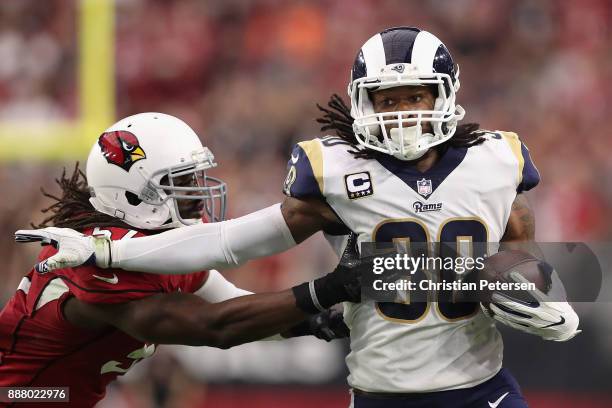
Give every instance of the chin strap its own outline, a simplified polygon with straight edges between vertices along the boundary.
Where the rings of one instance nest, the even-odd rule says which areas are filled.
[[[394,152],[393,156],[400,160],[411,161],[421,158],[429,149],[432,143],[440,141],[445,136],[428,133],[421,133],[421,127],[417,125],[413,126],[400,128],[392,128],[389,132],[389,138],[396,146],[399,150]],[[463,119],[465,115],[465,110],[459,105],[455,105],[455,117],[446,124],[455,127],[457,122]],[[437,123],[433,123],[432,126],[439,126],[441,131],[442,126]],[[419,149],[422,145],[427,145],[427,147]],[[454,129],[453,132],[448,139],[454,134]],[[395,146],[386,146],[390,148]]]
[[[393,156],[401,160],[409,161],[418,159],[426,153],[428,149],[417,150],[420,140],[427,139],[428,144],[435,136],[429,133],[422,134],[417,126],[402,128],[402,129],[396,128],[390,129],[390,139],[399,147],[399,151],[395,152]],[[402,151],[402,145],[403,147],[403,154]]]

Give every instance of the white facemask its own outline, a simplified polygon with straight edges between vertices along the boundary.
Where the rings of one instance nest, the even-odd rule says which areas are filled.
[[[427,151],[428,147],[419,149],[419,145],[428,144],[434,139],[434,135],[429,133],[421,134],[420,130],[421,130],[420,126],[411,126],[400,129],[398,128],[394,128],[390,130],[390,139],[395,145],[399,147],[399,150],[394,152],[393,156],[401,160],[409,161],[418,159],[424,155]]]

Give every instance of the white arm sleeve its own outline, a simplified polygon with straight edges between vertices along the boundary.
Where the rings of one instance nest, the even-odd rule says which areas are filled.
[[[218,223],[200,224],[176,229],[151,236],[126,240],[111,241],[112,267],[128,270],[160,274],[184,274],[203,270],[220,269],[239,265],[249,260],[282,252],[296,245],[280,209],[280,203],[239,218]]]

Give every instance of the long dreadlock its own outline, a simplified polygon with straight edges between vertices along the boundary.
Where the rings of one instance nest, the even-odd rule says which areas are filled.
[[[324,114],[316,120],[318,123],[322,124],[321,131],[325,132],[331,130],[335,131],[336,135],[352,146],[355,149],[347,151],[357,158],[369,159],[375,157],[379,152],[369,149],[360,149],[353,131],[353,120],[349,108],[341,97],[337,94],[333,94],[327,104],[327,109],[317,104],[318,109]],[[480,125],[476,123],[459,124],[455,133],[452,138],[437,147],[443,152],[447,147],[471,147],[483,143],[485,139],[479,130]]]
[[[48,193],[41,187],[41,191],[44,196],[53,200],[53,204],[42,210],[43,214],[51,213],[38,225],[31,224],[33,228],[39,229],[52,226],[57,227],[63,227],[78,230],[95,227],[118,227],[130,229],[135,229],[116,218],[99,212],[97,212],[89,201],[90,196],[86,176],[79,168],[79,162],[76,162],[72,175],[67,177],[65,167],[60,178],[55,180],[61,191],[61,196],[56,196]]]

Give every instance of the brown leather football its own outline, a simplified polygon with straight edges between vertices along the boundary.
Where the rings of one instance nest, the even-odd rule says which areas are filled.
[[[479,278],[492,282],[506,282],[510,283],[515,281],[510,278],[509,273],[514,270],[519,273],[530,282],[534,283],[537,289],[545,293],[549,291],[551,284],[550,272],[552,271],[552,267],[548,264],[538,259],[531,254],[527,252],[519,250],[508,250],[497,253],[485,259],[483,271],[480,271]],[[513,291],[499,291],[513,298],[525,301],[534,301],[527,291]],[[491,291],[481,294],[484,298],[483,304],[486,306],[490,299]]]

